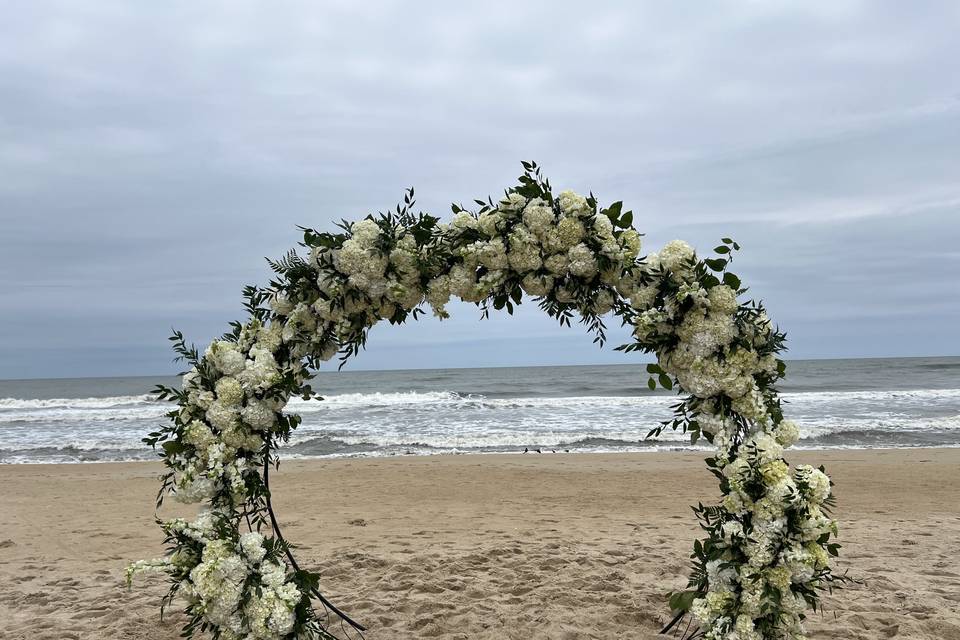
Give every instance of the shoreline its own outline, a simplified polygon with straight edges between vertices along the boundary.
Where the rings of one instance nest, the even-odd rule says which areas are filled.
[[[304,455],[285,456],[281,452],[278,457],[285,463],[334,461],[391,460],[418,458],[428,459],[450,457],[477,457],[486,458],[500,456],[511,457],[519,455],[541,456],[568,455],[602,456],[695,455],[710,454],[713,448],[669,447],[658,448],[653,446],[603,451],[583,451],[579,450],[553,451],[547,447],[539,454],[534,450],[526,451],[439,451],[435,453],[415,452],[407,453]],[[885,446],[869,447],[847,446],[817,447],[799,447],[795,445],[785,451],[786,461],[792,465],[791,456],[798,453],[802,456],[819,453],[863,452],[930,451],[960,449],[960,444],[947,444],[932,446]],[[94,465],[141,465],[160,464],[158,459],[93,460],[62,462],[0,462],[0,469],[7,467],[36,467],[40,466],[59,467]]]
[[[366,640],[410,638],[479,639],[653,638],[669,616],[664,594],[685,587],[690,549],[699,531],[688,506],[713,501],[720,493],[703,462],[704,452],[644,452],[567,455],[481,454],[285,460],[273,480],[278,517],[303,566],[322,571],[321,589],[334,603],[371,628]],[[0,465],[0,515],[0,636],[10,640],[119,637],[140,640],[174,640],[183,620],[173,607],[161,623],[158,606],[166,583],[160,576],[140,576],[128,592],[122,581],[126,563],[160,555],[162,534],[153,522],[158,462],[100,463]],[[835,567],[865,582],[825,597],[826,615],[811,615],[810,638],[932,638],[960,640],[960,573],[953,559],[960,540],[960,448],[912,449],[787,451],[788,461],[824,464],[836,483],[842,550]],[[166,502],[161,517],[191,516],[197,508]]]

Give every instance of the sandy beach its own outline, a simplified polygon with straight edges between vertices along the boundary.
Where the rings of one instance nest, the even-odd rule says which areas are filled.
[[[688,505],[717,496],[714,480],[704,469],[701,454],[576,454],[448,456],[285,462],[275,480],[276,504],[287,536],[298,544],[301,563],[322,570],[324,593],[369,628],[369,640],[409,638],[475,639],[480,638],[652,638],[669,615],[662,596],[685,585],[688,552],[698,530]],[[12,639],[176,639],[183,620],[175,612],[160,620],[158,604],[166,589],[162,576],[142,576],[130,591],[124,587],[123,568],[129,561],[159,555],[161,548],[153,510],[159,466],[149,463],[0,466],[0,637]],[[813,638],[872,638],[960,639],[960,453],[960,448],[793,453],[790,461],[826,464],[836,483],[844,548],[837,568],[864,582],[826,598],[827,614],[813,617],[809,626]],[[162,516],[192,511],[165,507]]]

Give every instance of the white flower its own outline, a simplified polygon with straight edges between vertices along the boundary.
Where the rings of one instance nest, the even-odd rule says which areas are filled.
[[[260,563],[266,555],[266,550],[263,545],[264,539],[263,535],[258,532],[250,532],[243,534],[240,538],[240,546],[248,561],[255,565]]]
[[[480,215],[478,219],[477,225],[480,231],[489,237],[494,238],[498,236],[498,227],[502,221],[501,215],[496,211],[488,211]]]
[[[539,249],[536,245],[530,244],[511,244],[511,250],[509,254],[509,265],[517,274],[525,274],[539,269],[542,265],[542,261]]]
[[[379,238],[381,232],[379,226],[372,219],[365,219],[354,223],[351,227],[352,238],[362,244],[368,246],[373,245]]]
[[[547,295],[552,290],[554,280],[552,276],[544,276],[533,274],[529,274],[523,278],[521,286],[524,291],[531,296],[538,297]]]
[[[570,190],[565,190],[559,194],[558,202],[562,212],[566,215],[571,216],[584,216],[589,215],[592,211],[587,202],[586,198]]]
[[[775,437],[778,443],[785,447],[788,447],[796,443],[800,436],[799,428],[795,422],[783,419],[777,427],[775,433]]]
[[[491,270],[498,269],[505,269],[508,265],[506,250],[503,240],[498,238],[490,241],[478,243],[477,255],[481,264]]]
[[[719,559],[715,559],[706,563],[706,568],[708,576],[708,582],[711,589],[728,589],[734,586],[738,579],[738,574],[736,569],[730,565],[730,563]]]
[[[642,242],[640,234],[635,229],[626,229],[621,235],[619,239],[620,243],[623,248],[622,258],[627,262],[633,262],[639,255],[641,248]]]
[[[695,356],[701,358],[711,355],[734,340],[737,334],[736,326],[732,318],[726,315],[705,314],[695,309],[686,314],[683,321],[677,331],[677,335],[685,346]]]
[[[212,343],[207,349],[204,356],[224,375],[231,376],[235,375],[243,369],[245,362],[245,357],[240,351],[238,345],[232,342],[223,340],[219,340]]]
[[[545,248],[552,252],[565,252],[578,243],[584,238],[585,232],[583,225],[577,218],[562,218],[555,228],[553,228],[544,240],[544,244]]]
[[[614,296],[609,290],[603,290],[596,294],[590,309],[596,316],[601,316],[611,311],[614,303]]]
[[[426,294],[426,299],[433,309],[435,314],[441,317],[446,317],[445,305],[449,302],[451,295],[451,287],[449,275],[442,275],[433,279],[429,282]]]
[[[544,266],[554,275],[562,275],[566,273],[569,264],[569,260],[566,254],[556,254],[548,257],[544,262]]]
[[[598,238],[603,239],[613,239],[613,225],[609,217],[605,215],[598,215],[594,218],[593,229]]]
[[[569,250],[567,256],[569,261],[568,270],[572,275],[586,279],[590,279],[597,273],[598,265],[597,261],[592,251],[586,245],[581,243],[576,245]]]
[[[200,388],[200,376],[195,366],[192,369],[184,374],[181,380],[181,390],[186,391],[195,390]]]
[[[822,503],[829,497],[831,490],[829,477],[821,471],[809,465],[798,465],[794,475],[797,484],[800,489],[802,494],[814,505],[818,505]]]
[[[658,293],[658,287],[655,285],[648,285],[637,288],[635,292],[629,297],[631,306],[638,310],[644,311],[649,309],[652,305]]]
[[[271,298],[270,303],[272,309],[276,314],[283,315],[287,315],[292,310],[294,305],[289,299],[287,295],[283,293],[278,293]]]
[[[498,208],[504,211],[510,212],[519,211],[528,203],[525,197],[515,192],[509,192],[499,203]],[[542,202],[538,198],[537,201]]]
[[[272,408],[262,401],[255,399],[250,399],[245,407],[242,409],[240,414],[245,424],[257,430],[268,430],[276,424],[276,415]]]
[[[468,213],[460,211],[462,212],[457,213],[451,223],[450,228],[456,232],[461,233],[468,230],[472,230],[477,228],[477,219],[472,216]]]
[[[535,199],[529,203],[523,213],[523,221],[526,227],[533,233],[538,236],[541,240],[545,238],[555,224],[556,220],[553,209],[546,203],[539,199]]]
[[[674,240],[665,245],[658,254],[659,258],[659,263],[663,269],[677,273],[685,273],[689,271],[695,253],[692,247],[684,241],[678,240]]]
[[[184,443],[191,445],[199,449],[204,449],[215,442],[215,437],[207,425],[198,420],[194,420],[185,427],[182,439]]]
[[[215,388],[217,399],[219,402],[228,407],[237,406],[241,403],[244,397],[244,391],[239,381],[235,378],[226,376],[217,381]]]
[[[206,412],[206,417],[209,424],[221,431],[229,428],[235,425],[239,417],[239,408],[236,406],[227,405],[218,400],[211,404],[209,409]]]
[[[726,285],[720,284],[709,289],[708,296],[709,304],[710,308],[713,313],[730,315],[737,311],[739,305],[736,298],[736,293],[733,289]]]

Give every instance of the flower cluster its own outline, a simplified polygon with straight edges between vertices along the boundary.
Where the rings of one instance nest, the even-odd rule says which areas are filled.
[[[451,222],[413,211],[412,190],[396,211],[344,225],[339,233],[305,230],[306,258],[293,252],[271,265],[278,275],[269,288],[247,287],[248,319],[200,354],[175,333],[175,350],[192,365],[180,389],[160,388],[160,397],[177,401],[169,424],[144,439],[161,450],[168,469],[161,492],[187,503],[206,502],[206,508],[195,521],[173,520],[162,523],[170,552],[165,560],[134,563],[129,571],[162,570],[175,579],[172,593],[185,597],[191,621],[184,632],[211,628],[222,638],[250,640],[333,636],[320,624],[309,605],[319,577],[299,568],[277,527],[270,501],[268,473],[277,446],[288,438],[300,418],[282,413],[291,396],[311,396],[310,371],[338,354],[344,361],[365,346],[368,330],[382,320],[399,324],[428,308],[444,318],[452,297],[509,313],[527,296],[564,325],[577,315],[601,345],[605,339],[603,316],[611,312],[633,327],[635,341],[618,349],[656,354],[658,364],[648,365],[651,389],[658,383],[686,394],[668,425],[714,443],[717,453],[707,462],[720,481],[723,498],[718,506],[697,508],[707,539],[697,543],[691,590],[673,597],[675,608],[692,611],[706,639],[801,638],[803,611],[818,604],[818,591],[831,583],[827,555],[836,553],[836,523],[828,517],[831,481],[821,470],[801,466],[790,472],[782,451],[799,437],[797,426],[783,417],[774,384],[783,374],[783,334],[773,327],[760,305],[739,301],[740,280],[727,270],[736,243],[726,238],[714,258],[701,260],[686,242],[672,241],[658,253],[641,257],[641,238],[620,202],[601,209],[596,200],[567,190],[555,195],[535,164],[527,163],[518,185],[472,212],[455,205]],[[272,527],[272,538],[259,532]]]
[[[802,465],[791,472],[783,452],[799,438],[798,426],[783,417],[774,383],[783,376],[786,367],[776,356],[783,346],[783,334],[774,328],[760,305],[738,302],[740,279],[726,270],[737,244],[727,238],[716,250],[720,257],[699,261],[692,248],[680,241],[670,242],[660,253],[647,256],[642,267],[657,275],[652,292],[645,293],[636,308],[634,332],[637,342],[629,347],[657,354],[658,364],[647,366],[667,388],[675,386],[690,395],[677,407],[675,418],[664,425],[689,431],[694,440],[705,436],[717,450],[707,463],[720,480],[724,497],[718,506],[695,508],[709,537],[695,547],[695,567],[689,590],[672,598],[675,609],[689,608],[699,624],[702,637],[717,640],[802,639],[805,609],[818,606],[818,592],[832,584],[828,559],[840,546],[829,541],[837,532],[837,525],[824,511],[830,499],[831,482],[823,471]]]

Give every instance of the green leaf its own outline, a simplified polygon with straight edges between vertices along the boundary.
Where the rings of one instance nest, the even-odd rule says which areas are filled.
[[[673,383],[669,376],[663,373],[659,374],[659,381],[661,386],[671,391],[673,387]]]
[[[727,254],[731,251],[729,247],[724,245],[720,245],[720,246],[715,247],[714,251],[719,254]]]
[[[622,207],[622,201],[618,201],[611,204],[604,212],[607,216],[611,218],[611,221],[615,221],[620,218]]]
[[[715,271],[721,271],[724,269],[728,262],[726,259],[720,258],[713,258],[709,259],[705,259],[704,262],[709,268]]]
[[[658,364],[654,363],[650,363],[646,365],[646,372],[654,374],[663,373],[662,368]]]
[[[698,592],[690,590],[690,591],[677,592],[670,595],[669,600],[669,605],[672,611],[689,611],[692,606],[693,602],[698,596]]]
[[[633,223],[633,215],[632,211],[628,211],[623,214],[620,220],[619,226],[624,229],[627,229],[631,227]]]
[[[650,390],[655,390],[656,388],[656,383],[655,381],[652,377],[648,379],[648,383],[647,383]]]
[[[172,456],[180,453],[186,449],[186,446],[179,442],[175,441],[168,441],[163,443],[162,447],[164,451],[166,456]]]
[[[728,272],[723,275],[723,283],[735,290],[739,290],[741,284],[741,280],[733,273]]]
[[[720,284],[720,280],[713,275],[709,274],[702,278],[702,283],[706,288],[710,288],[716,286]]]

